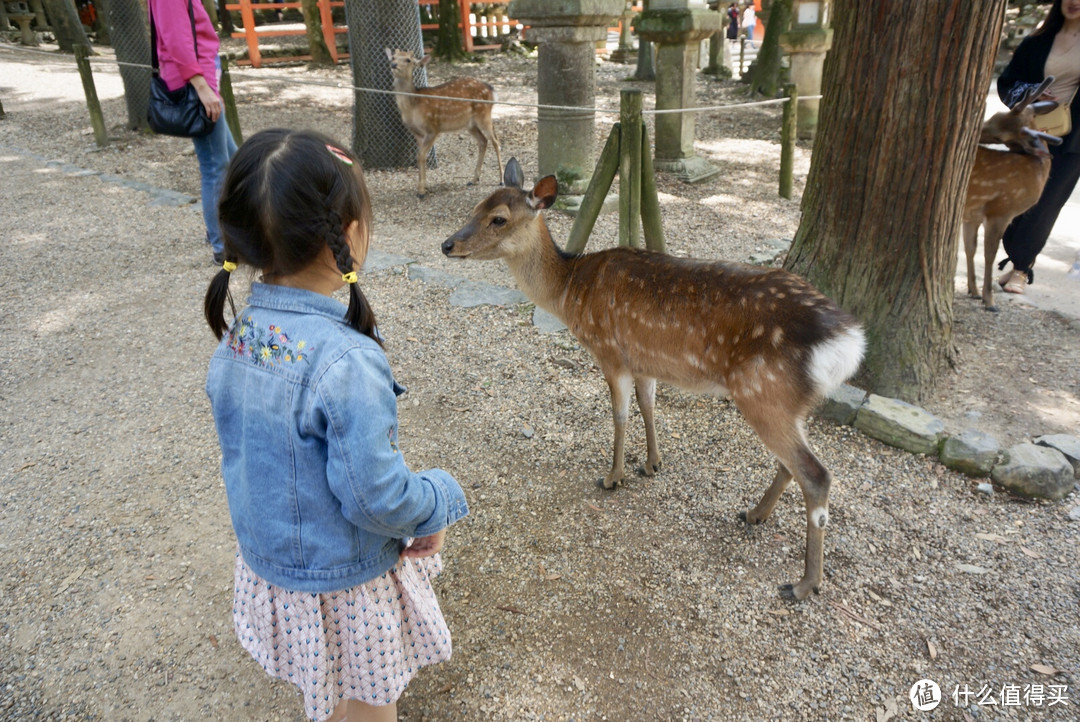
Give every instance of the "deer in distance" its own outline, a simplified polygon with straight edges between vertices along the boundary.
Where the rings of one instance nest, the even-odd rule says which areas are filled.
[[[796,583],[780,586],[783,597],[801,600],[820,589],[823,577],[823,549],[831,475],[809,448],[804,421],[819,401],[856,372],[864,355],[864,332],[854,318],[800,277],[783,270],[717,261],[699,261],[623,247],[576,255],[561,251],[550,235],[541,211],[550,207],[558,195],[555,176],[542,177],[528,193],[522,189],[523,173],[516,159],[508,161],[502,186],[475,207],[465,225],[441,244],[446,257],[479,260],[503,258],[522,291],[537,305],[558,317],[595,358],[609,386],[614,420],[613,462],[602,484],[610,490],[624,479],[624,442],[631,389],[635,390],[646,432],[647,458],[642,473],[652,477],[661,467],[654,423],[655,389],[659,380],[691,392],[730,397],[742,415],[779,462],[775,477],[757,505],[739,516],[752,526],[767,520],[793,476],[801,488],[806,506],[807,535],[804,576]]]
[[[1048,179],[1051,163],[1047,143],[1055,145],[1062,143],[1061,138],[1032,129],[1034,115],[1048,112],[1058,105],[1055,101],[1035,101],[1055,79],[1051,75],[1033,88],[1009,110],[997,113],[984,122],[967,188],[962,223],[967,275],[968,294],[973,297],[981,297],[984,309],[997,312],[993,292],[993,267],[1001,239],[1012,220],[1033,206],[1038,200]],[[983,226],[984,274],[981,293],[976,284],[974,259],[979,225]],[[1003,143],[1009,150],[987,148],[983,144]]]
[[[423,198],[426,193],[427,156],[436,139],[441,133],[458,131],[467,129],[476,141],[478,150],[477,164],[470,185],[478,184],[488,143],[494,147],[498,162],[497,173],[502,169],[500,146],[493,129],[492,114],[495,92],[491,85],[478,79],[466,77],[456,78],[437,86],[420,88],[415,87],[414,71],[427,65],[431,55],[418,60],[412,52],[385,48],[392,74],[396,101],[403,123],[416,139],[418,146],[417,163],[419,170],[418,197]]]

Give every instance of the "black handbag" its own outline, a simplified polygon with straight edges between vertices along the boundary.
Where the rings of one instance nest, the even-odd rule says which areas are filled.
[[[169,91],[165,83],[160,77],[156,41],[156,33],[154,21],[148,3],[147,7],[150,21],[152,60],[153,67],[147,116],[149,125],[155,133],[180,137],[201,137],[207,135],[213,131],[216,122],[209,118],[195,88],[189,82],[175,91]],[[189,0],[188,7],[195,50],[197,57],[197,41],[192,4]]]

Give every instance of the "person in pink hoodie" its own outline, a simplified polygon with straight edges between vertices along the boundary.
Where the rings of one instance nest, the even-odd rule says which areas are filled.
[[[200,169],[202,209],[206,228],[206,238],[211,247],[215,264],[220,264],[224,259],[223,243],[217,217],[217,201],[228,164],[237,147],[228,126],[219,92],[220,63],[218,55],[220,42],[209,16],[200,0],[148,0],[148,9],[155,26],[160,76],[170,91],[178,89],[188,82],[195,88],[209,117],[216,122],[214,130],[206,136],[192,138]]]

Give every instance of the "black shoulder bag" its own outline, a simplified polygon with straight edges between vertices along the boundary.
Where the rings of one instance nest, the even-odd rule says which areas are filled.
[[[152,72],[147,120],[154,133],[182,137],[199,137],[207,135],[214,130],[215,122],[209,118],[194,86],[189,82],[175,91],[169,91],[164,81],[160,78],[155,25],[148,1],[147,8],[150,22],[152,63],[153,68]],[[192,3],[188,0],[188,7],[196,56],[197,57],[197,40]]]

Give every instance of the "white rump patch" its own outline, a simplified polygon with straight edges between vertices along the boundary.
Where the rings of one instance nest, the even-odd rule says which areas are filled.
[[[855,326],[845,330],[840,334],[822,342],[813,347],[809,368],[810,377],[821,395],[826,395],[850,378],[859,368],[865,353],[865,336],[861,327]]]

